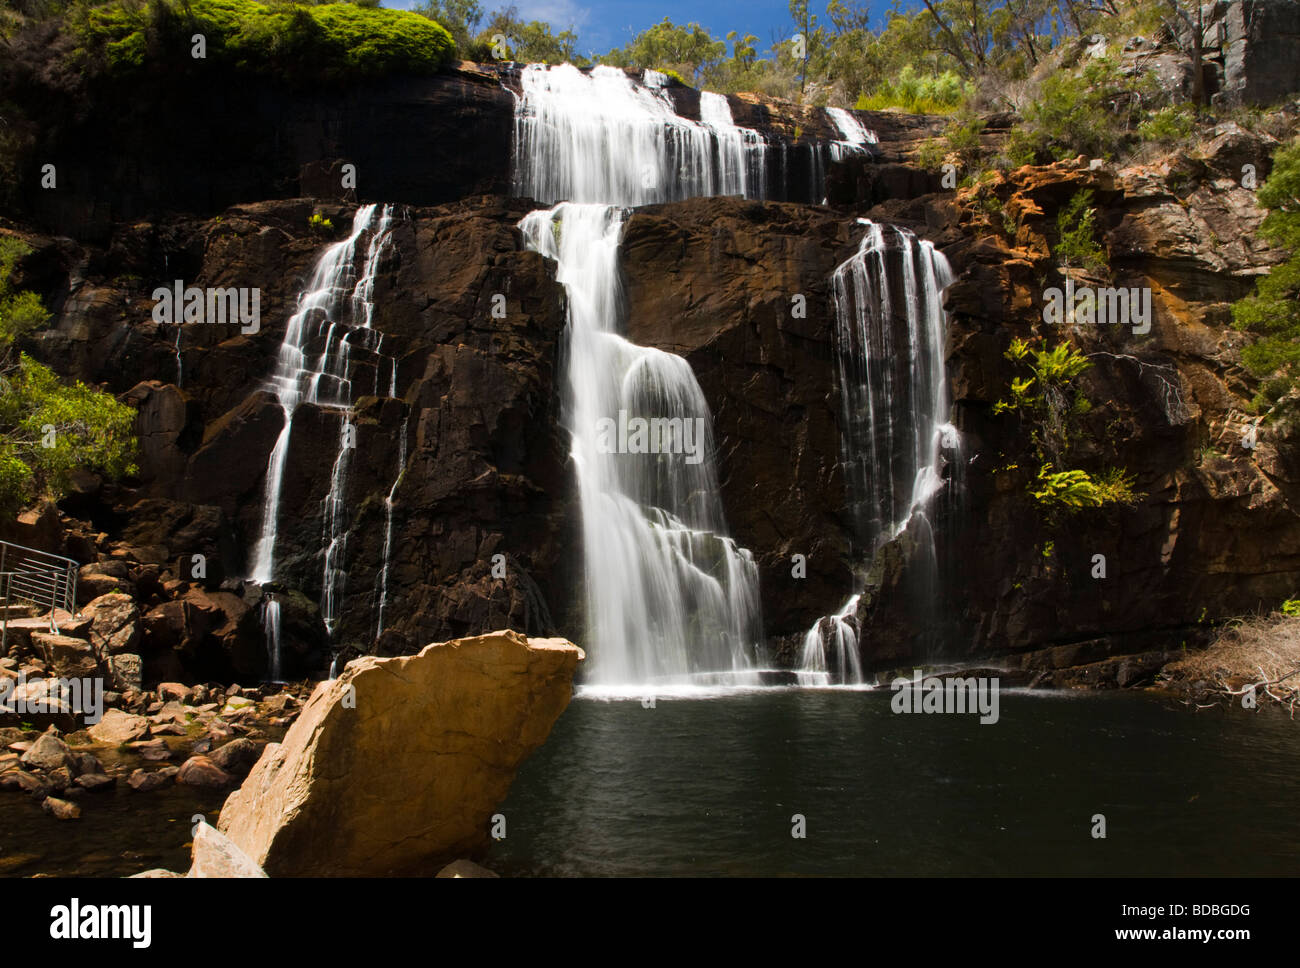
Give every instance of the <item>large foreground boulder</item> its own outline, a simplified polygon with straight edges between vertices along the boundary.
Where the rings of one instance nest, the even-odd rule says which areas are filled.
[[[519,764],[543,742],[570,699],[572,678],[583,651],[564,639],[530,639],[510,630],[429,645],[417,655],[391,658],[364,657],[349,663],[340,678],[320,683],[281,744],[269,744],[243,785],[226,800],[217,827],[271,876],[431,874],[450,861],[480,852],[488,843],[491,814],[505,797]]]

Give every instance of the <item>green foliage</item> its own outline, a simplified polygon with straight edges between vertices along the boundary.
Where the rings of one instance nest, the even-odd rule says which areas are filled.
[[[1274,246],[1288,253],[1288,257],[1257,282],[1255,292],[1233,306],[1234,328],[1256,334],[1256,341],[1243,349],[1241,358],[1247,367],[1261,382],[1255,401],[1256,409],[1267,412],[1295,409],[1290,402],[1283,408],[1283,399],[1291,397],[1300,373],[1300,138],[1275,151],[1272,172],[1256,194],[1260,204],[1270,210],[1259,230],[1260,236]]]
[[[1173,146],[1184,142],[1191,136],[1194,126],[1194,115],[1188,107],[1180,105],[1169,105],[1154,112],[1138,125],[1138,134],[1144,141],[1163,146]]]
[[[995,414],[1017,413],[1030,426],[1031,440],[1041,466],[1036,481],[1029,485],[1030,494],[1038,504],[1048,510],[1074,511],[1082,508],[1134,504],[1141,497],[1132,489],[1135,481],[1121,469],[1109,469],[1095,476],[1081,469],[1053,470],[1057,464],[1067,459],[1076,436],[1078,419],[1091,408],[1087,399],[1074,385],[1075,379],[1092,365],[1087,358],[1066,341],[1051,347],[1018,339],[1013,341],[1004,355],[1026,374],[1012,377],[1008,398],[997,402],[993,409]]]
[[[42,496],[57,498],[65,492],[74,470],[85,467],[114,477],[133,472],[135,410],[106,394],[80,383],[68,387],[51,371],[25,354],[14,355],[16,341],[46,323],[48,315],[36,293],[11,291],[10,279],[17,262],[31,250],[18,239],[0,237],[0,512],[8,514]]]
[[[1139,124],[1147,118],[1147,106],[1158,97],[1152,75],[1129,76],[1122,73],[1117,62],[1108,58],[1092,58],[1079,70],[1055,71],[1043,81],[1038,98],[1025,110],[1024,124],[1018,127],[1008,147],[1008,155],[1015,164],[1068,159],[1081,155],[1113,159],[1136,143]]]
[[[1111,504],[1132,505],[1138,498],[1133,489],[1133,480],[1121,471],[1115,470],[1108,471],[1096,478],[1081,470],[1053,472],[1051,463],[1045,463],[1040,469],[1037,480],[1038,489],[1031,488],[1031,496],[1041,505],[1048,509],[1063,508],[1069,511],[1090,507],[1100,507]]]
[[[1300,616],[1300,599],[1289,599],[1282,604],[1281,609],[1282,613],[1289,616]]]
[[[1058,239],[1054,253],[1065,267],[1073,266],[1094,269],[1105,269],[1108,264],[1105,252],[1097,241],[1096,212],[1092,190],[1085,189],[1076,193],[1065,207],[1058,212],[1056,223]]]
[[[17,237],[5,236],[0,238],[0,367],[4,364],[10,347],[15,340],[44,325],[49,317],[37,294],[30,292],[11,292],[8,282],[19,260],[32,250]]]
[[[609,52],[601,61],[616,66],[659,70],[689,85],[702,84],[705,74],[714,70],[722,63],[726,53],[726,41],[713,39],[707,30],[698,24],[676,25],[667,18],[641,33],[621,49]],[[750,50],[747,55],[752,59],[753,54]]]
[[[1009,387],[1009,398],[996,402],[993,408],[993,414],[1017,413],[1027,419],[1032,428],[1031,437],[1042,460],[1057,458],[1071,445],[1071,418],[1080,415],[1077,399],[1081,394],[1073,385],[1074,379],[1091,366],[1090,362],[1067,341],[1050,348],[1044,343],[1033,345],[1024,340],[1014,339],[1003,356],[1016,364],[1026,375],[1013,377]]]
[[[917,150],[915,157],[917,163],[921,168],[932,171],[940,169],[946,161],[948,153],[948,141],[944,138],[930,138],[923,142]]]
[[[549,24],[542,21],[522,21],[515,6],[494,13],[486,26],[476,39],[473,55],[478,59],[494,59],[499,52],[496,44],[504,37],[508,59],[521,62],[555,64],[569,62],[579,66],[587,66],[589,62],[576,54],[577,35],[572,26],[558,34],[553,34]]]
[[[484,12],[478,0],[426,0],[412,8],[412,12],[428,18],[439,24],[448,31],[462,56],[468,56],[473,43],[472,37],[474,30],[482,20]]]
[[[191,36],[199,32],[207,39],[207,63],[218,62],[249,73],[278,75],[299,79],[325,78],[340,79],[398,73],[434,74],[453,58],[454,44],[447,30],[422,15],[405,11],[362,7],[347,2],[309,6],[291,3],[266,5],[248,0],[151,0],[146,8],[130,0],[114,0],[103,5],[74,11],[68,22],[79,43],[77,58],[84,67],[121,75],[160,65],[179,67],[205,63],[191,59]]]
[[[309,229],[322,234],[332,234],[334,227],[332,221],[328,218],[323,216],[319,213],[313,213],[308,220]]]
[[[883,79],[870,94],[862,93],[855,106],[858,110],[876,110],[899,109],[909,113],[946,114],[956,111],[974,92],[974,86],[950,69],[938,74],[922,75],[911,64],[906,64],[894,80]]]

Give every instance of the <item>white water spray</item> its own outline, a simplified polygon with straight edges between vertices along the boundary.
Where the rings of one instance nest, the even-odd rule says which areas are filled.
[[[392,207],[369,204],[357,209],[348,238],[332,245],[321,255],[286,327],[269,388],[275,392],[283,411],[283,426],[268,461],[260,535],[252,557],[250,579],[262,585],[273,580],[282,488],[295,415],[302,402],[337,412],[340,419],[340,447],[332,468],[330,490],[324,501],[322,615],[328,630],[333,633],[342,586],[347,526],[344,501],[355,430],[351,423],[352,389],[352,353],[355,345],[374,354],[382,337],[372,329],[374,278],[391,234]],[[280,603],[271,600],[263,612],[273,677],[278,677],[280,661]],[[362,239],[369,240],[364,255],[359,254]],[[318,356],[311,351],[317,342],[322,346]]]
[[[949,407],[944,360],[947,322],[941,295],[954,278],[946,258],[908,230],[862,221],[868,228],[856,254],[835,269],[832,280],[842,420],[842,458],[859,540],[869,556],[907,529],[943,487],[943,450],[958,447],[957,431],[947,422]],[[855,595],[838,614],[818,621],[805,636],[800,673],[810,678],[834,673],[840,682],[863,682],[857,647],[859,637],[849,624],[861,596]]]
[[[619,275],[619,245],[627,207],[722,192],[755,197],[765,193],[766,147],[757,133],[735,127],[725,98],[706,96],[700,123],[680,118],[651,71],[642,86],[617,69],[598,66],[587,75],[567,65],[524,69],[516,115],[516,192],[545,201],[568,200],[552,209],[530,213],[520,224],[527,246],[558,262],[557,277],[568,293],[566,415],[582,508],[591,683],[669,686],[710,674],[725,674],[733,681],[750,678],[761,627],[757,569],[751,554],[727,535],[714,466],[711,414],[689,364],[678,356],[633,344],[622,336],[624,301]],[[691,462],[684,453],[609,453],[601,444],[598,426],[622,412],[662,421],[704,421],[703,461]]]

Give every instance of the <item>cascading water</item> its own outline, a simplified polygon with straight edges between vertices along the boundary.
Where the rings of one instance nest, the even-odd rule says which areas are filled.
[[[380,259],[391,238],[392,207],[369,204],[357,209],[348,238],[328,247],[318,260],[286,330],[269,387],[277,394],[285,419],[268,463],[260,536],[254,550],[249,579],[262,585],[273,580],[281,493],[295,415],[302,402],[337,412],[340,417],[340,447],[332,468],[330,489],[324,501],[322,545],[324,560],[321,602],[323,620],[331,634],[337,621],[337,608],[344,575],[342,569],[348,524],[344,503],[355,430],[351,422],[353,352],[356,347],[375,355],[383,337],[372,329],[374,281]],[[280,662],[280,603],[270,598],[263,614],[273,678],[278,677]],[[364,238],[369,242],[363,254],[359,248]],[[318,356],[312,349],[320,344]]]
[[[385,499],[385,533],[379,582],[377,593],[378,611],[375,637],[377,640],[384,630],[384,621],[388,598],[388,579],[393,531],[394,505],[396,492],[405,475],[407,451],[406,439],[409,417],[402,422],[399,440],[399,453],[397,474]]]
[[[841,140],[831,142],[831,152],[832,160],[838,162],[852,154],[860,154],[866,151],[865,145],[878,143],[875,133],[864,126],[858,118],[848,111],[840,108],[827,108],[827,113],[841,133]]]
[[[645,84],[638,84],[621,69],[600,65],[585,73],[568,64],[549,68],[530,66],[522,71],[515,115],[515,193],[549,204],[559,201],[635,206],[722,194],[742,194],[752,198],[764,197],[767,146],[758,132],[734,126],[726,99],[714,94],[702,97],[700,123],[680,117],[663,87],[666,77],[647,70]]]
[[[527,246],[558,262],[557,277],[568,293],[566,425],[571,434],[582,511],[590,652],[588,682],[599,685],[671,685],[715,676],[745,682],[761,632],[757,569],[751,554],[728,537],[717,487],[710,411],[689,364],[675,355],[633,344],[621,336],[624,308],[618,267],[620,237],[629,206],[726,192],[753,197],[765,192],[762,138],[733,125],[725,99],[709,97],[700,124],[680,118],[650,71],[645,85],[637,85],[623,71],[599,66],[587,74],[568,66],[525,68],[516,109],[516,192],[545,201],[568,200],[552,209],[532,212],[520,224]],[[653,422],[649,441],[624,432],[637,418]]]
[[[735,125],[729,103],[723,95],[705,91],[700,94],[700,121],[715,134],[719,144],[720,189],[716,194],[733,195],[762,199],[767,197],[767,173],[766,144],[758,132]]]
[[[592,666],[589,681],[602,684],[667,683],[701,672],[735,672],[749,668],[758,632],[757,570],[751,555],[726,536],[712,456],[711,415],[689,365],[680,357],[631,343],[619,335],[622,295],[618,281],[618,253],[624,210],[606,206],[565,204],[529,214],[520,225],[528,246],[559,263],[558,278],[569,294],[567,429],[571,432],[582,509]],[[602,420],[619,423],[626,415],[665,422],[680,452],[619,453],[600,429]]]
[[[842,418],[842,458],[859,541],[869,555],[917,521],[928,541],[932,537],[925,517],[927,505],[942,486],[943,451],[958,447],[957,430],[947,422],[949,408],[945,366],[946,319],[941,296],[954,277],[945,257],[908,230],[861,221],[868,227],[857,253],[835,270],[832,281]],[[831,680],[852,683],[863,681],[856,648],[858,637],[849,624],[861,596],[855,595],[840,613],[817,621],[805,637],[799,680],[807,685]]]

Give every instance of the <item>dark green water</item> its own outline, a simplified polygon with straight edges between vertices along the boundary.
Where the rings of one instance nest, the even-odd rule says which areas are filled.
[[[226,794],[171,784],[161,789],[142,793],[129,789],[123,776],[113,791],[85,794],[76,801],[83,811],[80,819],[59,821],[46,814],[32,798],[19,792],[0,792],[0,877],[44,876],[121,877],[158,867],[183,873],[190,867],[193,816],[203,813],[208,823],[215,824]]]
[[[495,844],[485,863],[504,874],[585,875],[1213,874],[1300,873],[1300,725],[1276,709],[1191,712],[1179,705],[1142,695],[1002,692],[999,722],[982,726],[974,715],[893,715],[889,692],[771,691],[702,700],[658,700],[652,709],[636,701],[574,700],[546,743],[522,769],[504,806],[507,838]],[[806,838],[791,837],[793,814],[806,817]],[[1105,815],[1106,839],[1093,839],[1093,815]]]

